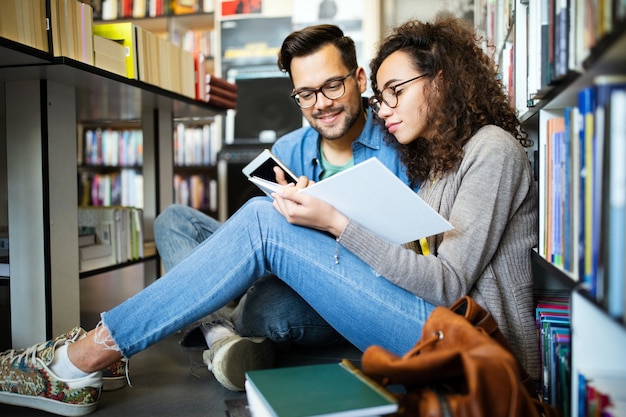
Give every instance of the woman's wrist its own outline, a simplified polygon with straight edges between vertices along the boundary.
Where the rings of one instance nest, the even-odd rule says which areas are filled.
[[[329,232],[337,238],[339,238],[347,226],[349,222],[349,218],[343,214],[337,211],[331,222],[329,226],[328,232]]]

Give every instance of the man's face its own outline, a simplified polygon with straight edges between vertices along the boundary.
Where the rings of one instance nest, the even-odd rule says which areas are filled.
[[[366,77],[363,69],[359,68],[350,76],[344,80],[345,92],[341,97],[334,99],[327,98],[321,92],[317,93],[316,102],[312,107],[301,109],[305,118],[314,129],[319,132],[323,139],[334,140],[343,138],[359,118],[363,111],[361,95],[366,89]],[[304,57],[294,58],[291,63],[291,74],[295,92],[307,89],[316,89],[320,88],[329,81],[341,79],[351,72],[355,68],[346,68],[336,47],[332,45],[327,45],[315,53]]]

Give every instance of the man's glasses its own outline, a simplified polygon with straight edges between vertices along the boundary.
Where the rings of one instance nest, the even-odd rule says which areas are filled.
[[[345,80],[354,74],[357,68],[355,68],[345,76],[341,78],[329,81],[317,89],[306,89],[293,93],[291,96],[299,107],[303,109],[309,108],[315,105],[317,100],[317,95],[321,92],[327,99],[334,100],[340,98],[345,94]]]
[[[423,74],[413,78],[385,88],[383,89],[379,95],[372,96],[368,101],[371,108],[376,112],[380,110],[382,103],[386,104],[390,108],[395,108],[398,104],[398,98],[397,94],[396,89],[403,85],[421,78],[428,74]]]

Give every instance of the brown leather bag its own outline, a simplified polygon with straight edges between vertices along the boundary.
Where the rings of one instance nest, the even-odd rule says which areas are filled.
[[[470,297],[465,296],[448,308],[441,306],[436,308],[424,324],[421,338],[411,350],[401,357],[379,346],[369,346],[362,355],[362,368],[367,375],[385,386],[402,385],[405,392],[398,394],[400,405],[398,416],[414,417],[556,417],[560,415],[556,408],[541,401],[537,394],[535,384],[520,365],[491,315]]]

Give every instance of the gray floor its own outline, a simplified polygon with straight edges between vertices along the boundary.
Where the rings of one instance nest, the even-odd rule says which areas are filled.
[[[90,416],[99,417],[131,416],[135,417],[152,416],[212,416],[227,417],[225,401],[231,399],[245,399],[245,393],[232,392],[224,388],[216,381],[211,373],[201,362],[201,352],[188,352],[178,345],[179,334],[175,334],[131,358],[130,363],[130,377],[132,386],[116,391],[103,393],[97,410]],[[110,274],[81,280],[81,320],[83,327],[91,328],[97,321],[99,312],[112,306],[138,291],[146,284],[142,267],[127,268],[123,273]],[[349,344],[322,349],[311,349],[295,348],[278,350],[278,366],[288,366],[311,363],[323,363],[337,361],[345,357],[359,364],[361,353]],[[51,416],[52,414],[36,410],[0,405],[0,416]]]

